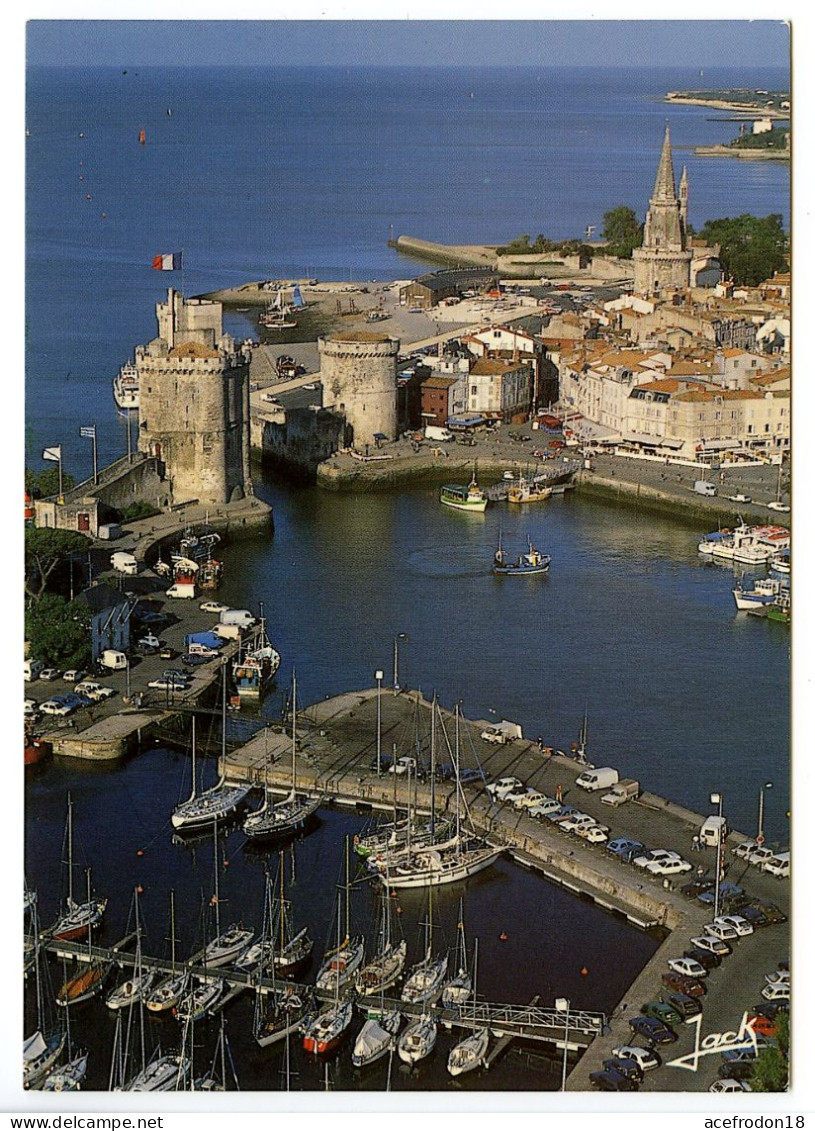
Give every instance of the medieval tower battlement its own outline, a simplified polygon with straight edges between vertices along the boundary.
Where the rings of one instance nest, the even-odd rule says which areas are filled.
[[[249,384],[250,351],[222,332],[222,304],[201,299],[187,299],[170,287],[167,302],[156,305],[159,337],[136,349],[135,360],[139,376],[140,404],[139,449],[164,460],[175,502],[194,498],[206,503],[225,503],[252,493],[250,473]]]
[[[378,435],[395,440],[397,433],[397,395],[396,364],[400,341],[385,335],[362,331],[338,332],[319,339],[320,363],[325,407],[344,413],[347,423],[353,431],[353,445],[358,448],[375,442]]]
[[[669,129],[667,125],[654,189],[645,222],[643,245],[633,251],[634,273],[634,293],[642,295],[658,295],[674,288],[688,288],[690,281],[690,269],[692,253],[688,246],[687,225],[688,188],[687,171],[683,171],[678,198],[672,160]]]

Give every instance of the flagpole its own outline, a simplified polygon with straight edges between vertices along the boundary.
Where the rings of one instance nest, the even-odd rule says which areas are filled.
[[[96,426],[94,422],[92,440],[93,448],[93,465],[94,485],[98,484],[98,470],[97,447],[97,439]]]
[[[131,425],[131,411],[129,406],[126,411],[127,431],[127,451],[128,463],[132,463],[132,448]]]
[[[61,443],[58,449],[59,454],[58,465],[58,477],[59,489],[58,499],[59,505],[64,505],[63,486],[62,459],[61,450]]]

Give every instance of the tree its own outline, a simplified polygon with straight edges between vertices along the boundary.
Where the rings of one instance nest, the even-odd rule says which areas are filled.
[[[608,242],[607,253],[622,258],[630,258],[634,248],[641,246],[643,238],[643,226],[639,224],[635,213],[629,206],[618,206],[604,213],[603,238]]]
[[[763,1047],[756,1061],[753,1075],[750,1080],[751,1091],[770,1092],[779,1092],[787,1090],[789,1082],[789,1014],[779,1012],[776,1016],[776,1045]]]
[[[701,230],[700,235],[708,244],[720,244],[720,259],[723,271],[737,285],[756,286],[774,273],[788,269],[789,240],[783,229],[781,214],[773,214],[760,218],[747,214],[742,214],[737,217],[708,221]]]
[[[53,466],[40,471],[35,471],[29,468],[25,468],[25,490],[33,498],[47,498],[57,495],[59,490],[59,470]],[[75,479],[70,473],[63,471],[63,492],[71,489],[75,484]]]
[[[48,665],[62,669],[87,667],[91,658],[90,611],[83,603],[68,600],[55,594],[43,594],[40,599],[26,611],[25,624],[26,639],[30,642],[31,654]]]
[[[89,540],[83,533],[49,528],[27,527],[25,531],[25,593],[36,602],[40,600],[54,571],[71,553],[87,551]]]

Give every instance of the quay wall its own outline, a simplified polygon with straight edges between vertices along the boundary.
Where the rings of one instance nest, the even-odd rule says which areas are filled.
[[[320,465],[345,445],[345,422],[342,416],[330,410],[302,408],[288,410],[275,416],[253,415],[251,423],[252,433],[252,445],[260,454],[262,462],[287,474],[302,474],[314,479]]]
[[[688,490],[687,496],[661,490],[647,484],[602,476],[596,472],[581,470],[576,473],[575,482],[579,491],[590,496],[630,501],[634,499],[639,507],[651,511],[676,514],[679,510],[685,515],[702,519],[717,527],[723,516],[721,497],[714,497],[709,500]],[[766,509],[748,504],[739,504],[739,511],[746,520],[753,519],[764,522],[768,520]]]

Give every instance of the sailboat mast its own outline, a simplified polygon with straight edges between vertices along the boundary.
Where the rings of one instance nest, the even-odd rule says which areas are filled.
[[[218,834],[217,820],[213,820],[214,850],[214,864],[215,868],[214,885],[214,896],[215,918],[216,926],[215,937],[217,938],[221,935],[220,925],[219,882]]]
[[[293,669],[292,678],[292,793],[294,793],[296,786],[296,673]]]
[[[192,784],[191,793],[188,801],[194,800],[196,793],[196,721],[194,713],[192,716],[192,733],[191,738],[192,746],[191,750],[192,768]]]
[[[73,860],[72,801],[70,793],[68,799],[67,828],[68,870],[68,897],[69,909],[73,904]]]
[[[454,768],[456,796],[456,843],[458,844],[460,833],[460,794],[461,790],[460,773],[460,711],[459,704],[456,702],[455,711],[455,743],[454,752],[455,764]]]
[[[436,723],[437,701],[435,690],[431,708],[431,737],[430,760],[430,778],[431,800],[430,830],[431,842],[435,839],[435,763],[436,741]]]

